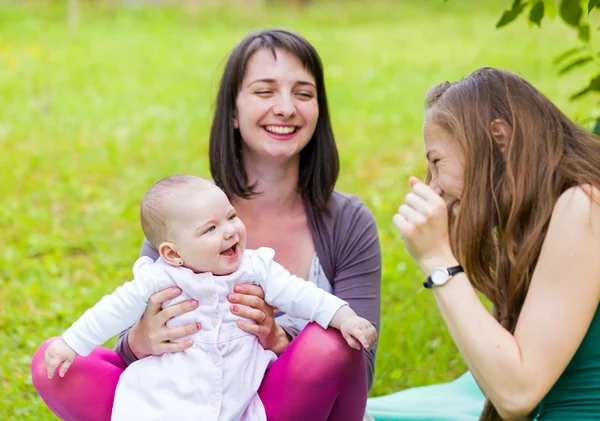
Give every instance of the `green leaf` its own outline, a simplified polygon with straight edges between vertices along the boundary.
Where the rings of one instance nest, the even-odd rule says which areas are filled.
[[[600,118],[597,118],[595,122],[595,124],[592,130],[593,133],[597,135],[600,135]]]
[[[587,43],[589,44],[590,38],[590,26],[587,24],[585,24],[581,26],[580,25],[579,30],[578,37],[582,42]]]
[[[582,97],[591,91],[600,91],[600,75],[597,75],[596,77],[592,79],[587,87],[580,91],[572,95],[570,98],[571,101],[574,100],[578,99]]]
[[[521,4],[521,0],[514,0],[511,8],[505,11],[496,25],[496,29],[504,26],[515,20],[524,9],[526,4],[522,3]]]
[[[559,72],[560,75],[567,73],[576,68],[584,65],[594,60],[591,56],[586,56],[588,57],[583,57],[579,58],[562,68]]]
[[[541,26],[541,21],[544,15],[544,3],[540,0],[533,6],[530,12],[529,19],[529,21],[539,26]]]
[[[599,1],[600,0],[590,0],[588,4],[588,16],[591,13],[592,9],[598,5]]]
[[[557,11],[556,4],[556,0],[542,0],[544,4],[545,8],[545,17],[546,15],[549,19],[553,19],[556,17]]]
[[[583,45],[579,47],[574,47],[567,50],[562,53],[558,56],[553,59],[553,64],[557,65],[561,62],[574,55],[575,54],[584,50],[584,49]]]
[[[583,13],[580,0],[561,0],[560,9],[560,15],[564,22],[571,26],[575,27],[579,27],[579,22]]]

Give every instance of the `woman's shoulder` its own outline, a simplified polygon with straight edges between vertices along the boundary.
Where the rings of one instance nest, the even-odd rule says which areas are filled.
[[[344,192],[338,190],[334,190],[331,195],[328,202],[328,209],[330,216],[336,218],[345,215],[362,214],[371,215],[371,212],[361,199],[356,195]]]
[[[561,194],[554,205],[548,229],[548,236],[558,241],[565,236],[576,237],[580,240],[588,239],[593,240],[600,232],[600,188],[588,184],[570,187]]]
[[[356,195],[334,190],[332,193],[328,202],[328,213],[312,214],[315,224],[321,228],[325,228],[325,231],[330,233],[331,241],[338,244],[353,243],[356,239],[366,235],[362,240],[367,240],[372,237],[377,237],[377,229],[374,216],[368,207]]]
[[[600,215],[600,188],[589,184],[585,184],[571,187],[564,191],[559,197],[554,206],[553,217],[559,217],[563,216],[570,217],[577,217]]]

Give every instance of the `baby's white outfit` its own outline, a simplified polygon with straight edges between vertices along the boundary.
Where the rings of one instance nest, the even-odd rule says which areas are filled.
[[[86,356],[97,346],[133,324],[141,317],[152,294],[167,287],[178,286],[183,292],[179,297],[164,303],[163,307],[190,299],[198,300],[198,306],[195,310],[174,318],[167,323],[167,327],[177,327],[196,322],[200,323],[201,331],[178,340],[193,339],[194,345],[185,351],[147,357],[133,363],[121,375],[116,391],[112,415],[112,421],[177,421],[181,420],[218,421],[266,421],[266,414],[257,392],[267,368],[277,358],[275,354],[262,348],[255,335],[242,331],[235,323],[242,318],[231,313],[226,296],[238,283],[253,283],[262,287],[265,294],[265,301],[292,316],[312,320],[326,329],[338,309],[346,303],[309,282],[292,275],[274,260],[274,250],[267,248],[245,251],[238,270],[230,275],[216,276],[209,273],[197,273],[185,268],[173,267],[160,258],[155,263],[148,256],[138,259],[133,268],[134,280],[120,287],[112,294],[106,296],[78,320],[63,334],[63,338],[79,355]]]

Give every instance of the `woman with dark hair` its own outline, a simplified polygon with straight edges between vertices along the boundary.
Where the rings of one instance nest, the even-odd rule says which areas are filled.
[[[213,179],[226,193],[247,228],[249,248],[270,247],[276,251],[276,260],[293,274],[302,277],[346,301],[357,313],[379,327],[380,305],[381,257],[377,231],[372,215],[357,197],[333,190],[340,166],[330,120],[321,61],[315,49],[301,36],[285,30],[267,30],[249,34],[233,50],[226,65],[220,85],[210,139],[210,162]],[[250,320],[239,328],[257,335],[262,346],[280,355],[267,372],[259,390],[269,420],[341,420],[362,420],[368,390],[372,384],[376,349],[356,351],[349,347],[339,332],[281,314],[265,303],[262,288],[240,283],[228,297],[232,312]],[[115,388],[120,374],[126,366],[139,358],[184,350],[192,345],[191,341],[169,342],[203,329],[195,324],[178,328],[166,328],[167,321],[201,304],[193,300],[161,309],[162,303],[181,294],[173,287],[152,295],[142,319],[128,331],[121,333],[114,352],[99,348],[86,359],[75,359],[68,378],[44,378],[43,354],[53,337],[39,348],[32,362],[33,384],[50,409],[65,421],[109,420]],[[141,254],[157,258],[157,252],[146,241]],[[190,414],[191,419],[202,414]]]
[[[600,180],[600,144],[594,136],[576,125],[529,83],[514,74],[491,68],[483,68],[455,83],[446,82],[431,88],[427,93],[424,132],[426,156],[429,166],[428,185],[411,176],[410,183],[412,188],[394,218],[407,249],[427,276],[425,286],[431,288],[451,335],[487,400],[481,421],[538,419],[543,420],[600,420]],[[476,290],[486,296],[495,307],[492,316],[477,297]]]

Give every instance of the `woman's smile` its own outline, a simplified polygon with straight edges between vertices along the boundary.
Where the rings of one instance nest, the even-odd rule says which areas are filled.
[[[283,124],[285,125],[267,125],[261,126],[269,136],[277,140],[289,140],[293,138],[298,132],[301,127],[294,125]]]

